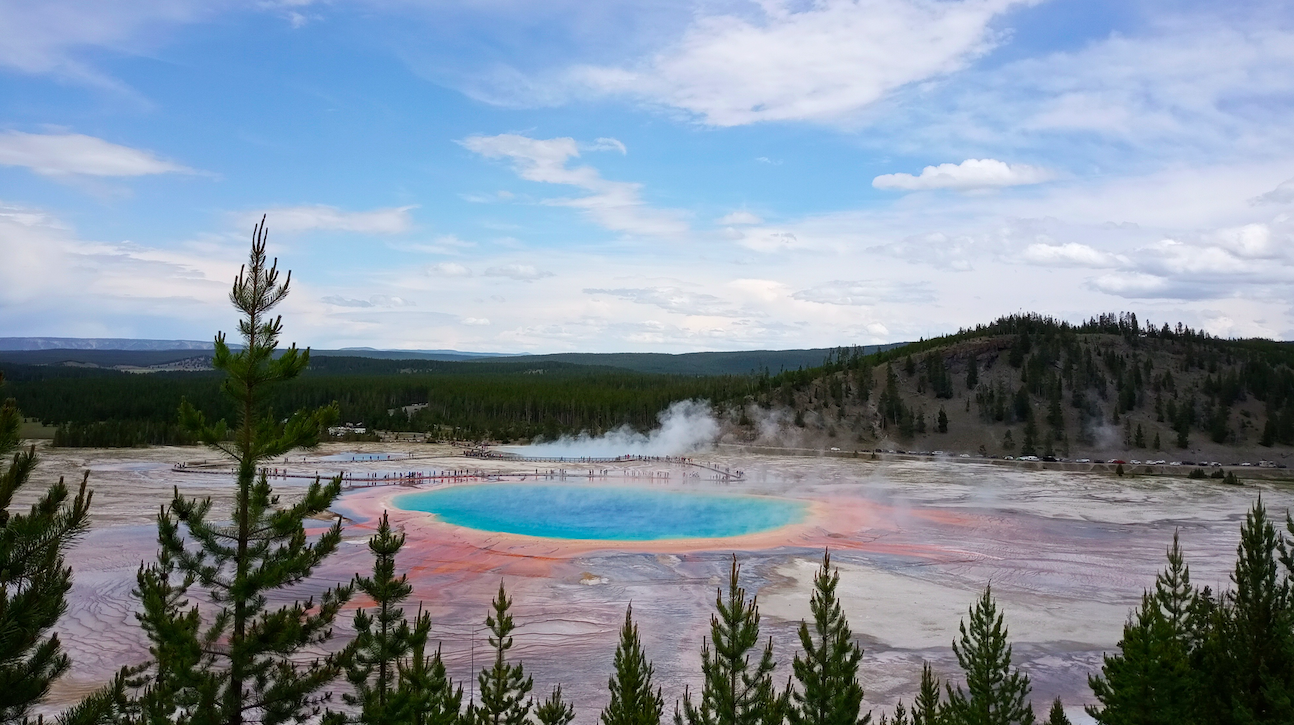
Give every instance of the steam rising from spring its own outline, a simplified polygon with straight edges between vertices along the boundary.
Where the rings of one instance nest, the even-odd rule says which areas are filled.
[[[575,436],[563,436],[557,440],[509,449],[525,456],[574,458],[583,457],[608,458],[629,455],[652,456],[677,456],[709,447],[720,435],[720,426],[707,401],[686,400],[675,402],[659,414],[660,426],[646,434],[639,433],[627,425],[594,438],[586,432]]]

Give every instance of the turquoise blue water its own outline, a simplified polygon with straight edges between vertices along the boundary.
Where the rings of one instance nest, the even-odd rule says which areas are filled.
[[[762,497],[660,491],[641,488],[502,483],[454,487],[399,496],[394,503],[403,510],[431,513],[447,523],[479,530],[559,539],[640,541],[729,537],[765,531],[802,520],[808,508],[804,502]]]

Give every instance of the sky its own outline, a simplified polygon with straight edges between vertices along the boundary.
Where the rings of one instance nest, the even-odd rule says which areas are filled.
[[[253,225],[266,215],[270,252],[292,275],[292,294],[281,306],[286,341],[313,346],[520,352],[784,349],[896,342],[941,334],[1021,311],[1079,321],[1103,312],[1133,311],[1144,321],[1183,323],[1221,336],[1294,338],[1294,4],[1164,0],[472,0],[0,0],[0,335],[204,340],[236,324],[227,291],[248,251]]]

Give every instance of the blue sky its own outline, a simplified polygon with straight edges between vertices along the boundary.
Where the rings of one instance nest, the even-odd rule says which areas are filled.
[[[489,351],[681,351],[830,346],[916,339],[1023,310],[1079,319],[1104,311],[1131,310],[1152,321],[1181,321],[1222,335],[1294,337],[1294,10],[1288,4],[1061,0],[574,1],[292,0],[137,0],[122,2],[0,0],[0,335],[205,339],[234,323],[224,295],[246,252],[252,223],[267,213],[272,251],[293,273],[294,292],[283,308],[288,339],[317,347],[450,348]]]

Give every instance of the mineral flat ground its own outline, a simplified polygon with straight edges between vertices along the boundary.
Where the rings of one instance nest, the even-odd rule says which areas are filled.
[[[813,574],[826,546],[841,573],[840,593],[853,631],[864,647],[863,676],[868,706],[882,712],[913,693],[924,660],[955,681],[958,670],[950,645],[970,604],[989,582],[1010,628],[1016,662],[1031,676],[1038,710],[1060,695],[1076,719],[1091,697],[1085,680],[1117,642],[1128,613],[1161,568],[1174,531],[1179,531],[1195,583],[1226,589],[1244,514],[1260,494],[1275,517],[1294,505],[1294,487],[1258,482],[1239,487],[1179,478],[1024,470],[962,462],[876,462],[864,459],[698,454],[697,459],[746,471],[745,481],[728,484],[697,478],[695,469],[668,463],[533,464],[464,458],[448,447],[417,444],[334,444],[276,465],[295,473],[383,475],[412,470],[482,470],[527,473],[551,484],[547,470],[563,467],[571,484],[643,487],[778,497],[802,501],[809,513],[802,522],[742,537],[641,542],[549,539],[479,531],[446,524],[425,513],[398,510],[391,501],[411,488],[387,486],[347,491],[335,510],[347,519],[345,544],[296,594],[304,598],[371,568],[366,542],[384,508],[410,538],[399,562],[415,587],[411,605],[429,609],[452,675],[470,696],[475,672],[488,658],[483,623],[489,601],[503,580],[514,600],[515,656],[524,662],[542,697],[559,681],[577,708],[577,724],[592,725],[604,704],[618,628],[630,601],[668,703],[699,686],[699,654],[716,594],[736,553],[747,590],[758,595],[763,631],[774,639],[780,681],[789,675],[799,620],[808,616]],[[68,557],[76,574],[69,608],[57,629],[75,664],[52,692],[51,711],[108,680],[117,667],[140,662],[147,654],[131,594],[138,565],[155,557],[155,516],[175,486],[189,496],[212,496],[221,512],[231,501],[232,475],[173,471],[173,463],[217,456],[192,447],[136,450],[44,449],[32,490],[62,475],[75,482],[88,469],[94,493],[93,526]],[[307,478],[275,480],[286,499],[306,486]],[[351,610],[336,627],[339,638],[349,636]],[[607,472],[589,481],[588,470]]]

